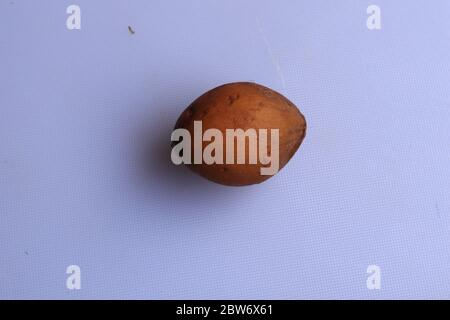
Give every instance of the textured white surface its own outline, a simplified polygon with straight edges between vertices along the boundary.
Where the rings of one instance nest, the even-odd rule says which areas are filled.
[[[0,298],[432,298],[450,298],[449,257],[450,127],[450,3],[446,1],[376,1],[382,12],[382,30],[368,31],[366,24],[368,1],[76,1],[82,10],[82,30],[67,31],[65,9],[72,1],[1,1],[0,13]],[[302,147],[284,170],[263,185],[241,188],[226,188],[206,181],[170,164],[168,145],[170,131],[180,112],[196,97],[210,88],[230,81],[254,81],[278,90],[299,106],[308,120],[308,132]],[[67,265],[78,264],[82,271],[82,290],[70,291],[65,286]],[[373,263],[381,267],[383,285],[379,291],[366,289],[366,268]],[[136,32],[132,36],[128,31],[129,24]]]

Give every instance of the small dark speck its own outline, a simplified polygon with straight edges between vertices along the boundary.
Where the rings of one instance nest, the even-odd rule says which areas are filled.
[[[231,105],[237,100],[241,97],[240,96],[239,94],[236,94],[228,96],[228,104]]]
[[[130,25],[129,27],[128,25],[128,30],[130,33],[131,34],[135,34],[135,32]]]
[[[28,251],[25,251],[25,255],[29,255]]]

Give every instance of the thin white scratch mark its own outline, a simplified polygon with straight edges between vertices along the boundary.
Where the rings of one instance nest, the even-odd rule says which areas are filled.
[[[261,25],[260,18],[256,17],[258,29],[261,36],[265,44],[267,51],[272,62],[281,81],[282,87],[284,89],[286,89],[286,82],[284,76],[277,58],[275,56],[272,50],[272,48],[264,31]]]

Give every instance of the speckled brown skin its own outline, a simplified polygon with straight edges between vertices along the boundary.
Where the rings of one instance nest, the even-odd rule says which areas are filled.
[[[221,130],[224,138],[224,164],[192,164],[187,166],[192,170],[205,178],[217,183],[230,186],[241,186],[259,183],[269,179],[271,175],[260,175],[261,164],[248,164],[248,140],[246,140],[246,164],[225,164],[225,152],[226,148],[225,129],[241,129],[246,130],[250,128],[259,129],[279,129],[279,169],[285,166],[300,146],[306,134],[306,122],[304,117],[293,103],[280,94],[268,88],[258,84],[249,82],[237,82],[223,85],[209,91],[198,98],[182,112],[174,128],[184,128],[190,131],[192,140],[194,136],[194,121],[202,120],[203,132],[210,128],[215,128]],[[203,149],[209,142],[203,142]],[[270,151],[270,132],[268,140]]]

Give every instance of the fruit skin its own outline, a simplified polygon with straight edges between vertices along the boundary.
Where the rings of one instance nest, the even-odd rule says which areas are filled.
[[[222,132],[224,139],[223,153],[225,158],[225,129],[241,129],[246,130],[250,128],[259,129],[279,129],[279,169],[283,168],[295,153],[304,139],[307,127],[305,118],[296,106],[281,94],[271,89],[252,82],[235,82],[219,86],[203,94],[193,102],[182,112],[175,125],[174,129],[183,128],[190,132],[192,141],[194,136],[194,121],[202,120],[203,132],[210,128],[216,128]],[[246,141],[246,164],[215,164],[187,164],[190,169],[207,179],[217,183],[229,186],[242,186],[260,183],[272,177],[271,175],[260,175],[261,164],[248,164],[248,141]],[[270,151],[270,132],[268,134],[269,149]],[[203,142],[204,149],[210,142]]]

